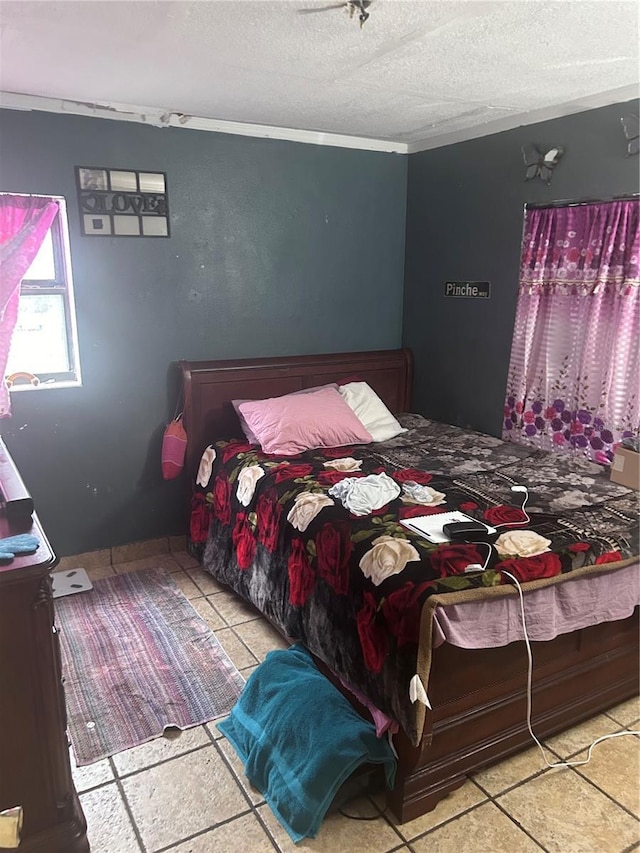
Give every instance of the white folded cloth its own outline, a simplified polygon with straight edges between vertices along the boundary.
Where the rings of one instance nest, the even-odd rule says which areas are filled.
[[[369,475],[363,478],[346,478],[334,485],[329,491],[330,495],[339,499],[345,508],[349,510],[353,515],[362,516],[382,507],[400,494],[400,488],[396,482],[384,473]]]

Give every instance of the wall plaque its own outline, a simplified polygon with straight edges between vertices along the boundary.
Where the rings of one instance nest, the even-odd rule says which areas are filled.
[[[170,237],[166,173],[159,172],[93,167],[76,167],[76,176],[82,234],[100,236]]]
[[[445,297],[480,298],[485,299],[490,297],[490,282],[486,281],[446,281],[444,293]]]

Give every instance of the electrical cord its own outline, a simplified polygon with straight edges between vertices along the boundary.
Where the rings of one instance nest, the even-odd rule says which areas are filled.
[[[517,522],[510,522],[494,525],[497,530],[503,527],[512,527],[530,524],[531,523],[531,519],[525,508],[529,498],[529,492],[526,486],[515,485],[511,487],[511,491],[514,492],[524,493],[524,498],[521,505],[521,510],[525,516],[525,520]]]
[[[521,506],[521,510],[525,516],[525,521],[509,522],[494,525],[495,530],[505,527],[517,527],[531,523],[531,519],[525,508],[529,497],[528,487],[516,485],[511,487],[511,491],[516,492],[524,493],[524,498]],[[474,542],[467,540],[470,544],[478,545],[482,544],[488,546],[488,553],[483,565],[478,564],[471,564],[465,568],[465,572],[475,572],[480,571],[484,572],[487,568],[492,556],[494,549],[493,544],[485,541],[480,541]]]
[[[527,727],[532,738],[539,748],[545,763],[549,768],[570,767],[580,766],[590,762],[593,748],[599,743],[605,740],[628,735],[640,735],[640,731],[627,731],[614,733],[598,737],[588,748],[587,759],[576,761],[562,761],[550,763],[547,759],[544,747],[533,732],[531,721],[532,709],[532,684],[533,664],[532,651],[526,625],[523,591],[519,582],[510,572],[501,569],[501,574],[509,577],[515,583],[519,596],[524,638],[527,651],[528,661],[527,692]]]
[[[592,753],[595,746],[603,741],[623,736],[636,735],[640,736],[640,731],[632,730],[608,734],[600,737],[593,741],[588,748],[587,756],[584,760],[550,762],[547,758],[544,746],[534,733],[531,720],[532,716],[533,660],[531,645],[527,630],[523,591],[518,579],[509,572],[503,569],[499,573],[508,577],[515,584],[518,593],[524,638],[528,660],[527,683],[527,709],[526,718],[528,731],[531,737],[540,750],[544,763],[550,768],[575,767],[587,764],[591,761]],[[362,821],[374,821],[380,817],[380,813],[368,816],[350,814],[341,806],[338,812],[347,819]],[[475,570],[484,571],[489,563],[494,547],[491,543],[483,542],[474,542],[474,546],[483,545],[487,546],[488,552],[487,557],[482,567],[478,563]],[[525,492],[525,498],[522,505],[522,511],[526,514],[528,524],[530,520],[525,508],[528,498],[528,490],[524,487],[515,486],[511,490]],[[360,791],[345,804],[346,805],[363,795],[364,791]],[[496,527],[511,526],[507,524],[503,524]],[[468,566],[467,571],[472,567]]]
[[[640,731],[628,731],[613,733],[599,737],[588,747],[587,758],[577,761],[569,761],[549,762],[546,755],[544,746],[538,739],[533,731],[531,722],[532,710],[532,693],[533,661],[531,647],[526,625],[523,591],[519,582],[509,571],[500,570],[501,574],[510,578],[516,586],[519,596],[523,630],[528,659],[527,692],[527,726],[529,733],[541,752],[545,764],[551,768],[582,766],[590,762],[593,748],[599,743],[605,740],[628,735],[640,735]],[[497,528],[518,526],[531,523],[531,520],[525,508],[529,497],[528,487],[515,485],[511,487],[511,491],[525,493],[521,508],[527,521],[505,523],[494,526]],[[491,558],[494,546],[485,542],[474,542],[474,546],[483,545],[488,546],[488,555],[483,565],[475,564],[466,568],[468,572],[471,569],[475,571],[485,571]]]
[[[494,550],[494,546],[490,543],[483,541],[476,542],[470,542],[467,544],[472,544],[476,547],[479,545],[485,545],[488,549],[488,553],[483,565],[477,564],[469,564],[465,569],[465,573],[472,572],[484,572],[488,566]]]

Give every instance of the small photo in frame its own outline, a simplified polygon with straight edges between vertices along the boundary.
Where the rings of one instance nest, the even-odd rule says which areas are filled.
[[[87,235],[106,236],[110,236],[112,232],[111,223],[111,217],[107,215],[84,214],[83,218],[84,232]]]
[[[150,236],[167,237],[168,233],[167,218],[160,216],[156,217],[150,216],[142,216],[142,232],[144,236]]]
[[[137,184],[136,173],[133,171],[115,170],[109,170],[110,182],[110,189],[113,191],[137,192]]]
[[[157,194],[164,194],[166,191],[164,174],[160,173],[148,173],[140,172],[138,174],[141,192]]]
[[[79,168],[78,173],[80,189],[85,190],[100,190],[105,191],[108,189],[107,176],[107,172],[105,169]]]
[[[114,215],[113,218],[113,233],[117,236],[140,236],[140,221],[138,216]]]

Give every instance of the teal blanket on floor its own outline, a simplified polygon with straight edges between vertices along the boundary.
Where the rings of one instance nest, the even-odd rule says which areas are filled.
[[[318,670],[307,650],[297,642],[287,650],[270,652],[263,663],[253,672],[229,717],[218,725],[244,763],[247,777],[262,794],[295,843],[305,837],[315,837],[326,813],[340,786],[363,763],[384,764],[387,782],[391,788],[395,777],[396,760],[387,739],[377,739],[374,726],[359,716],[347,700]]]

